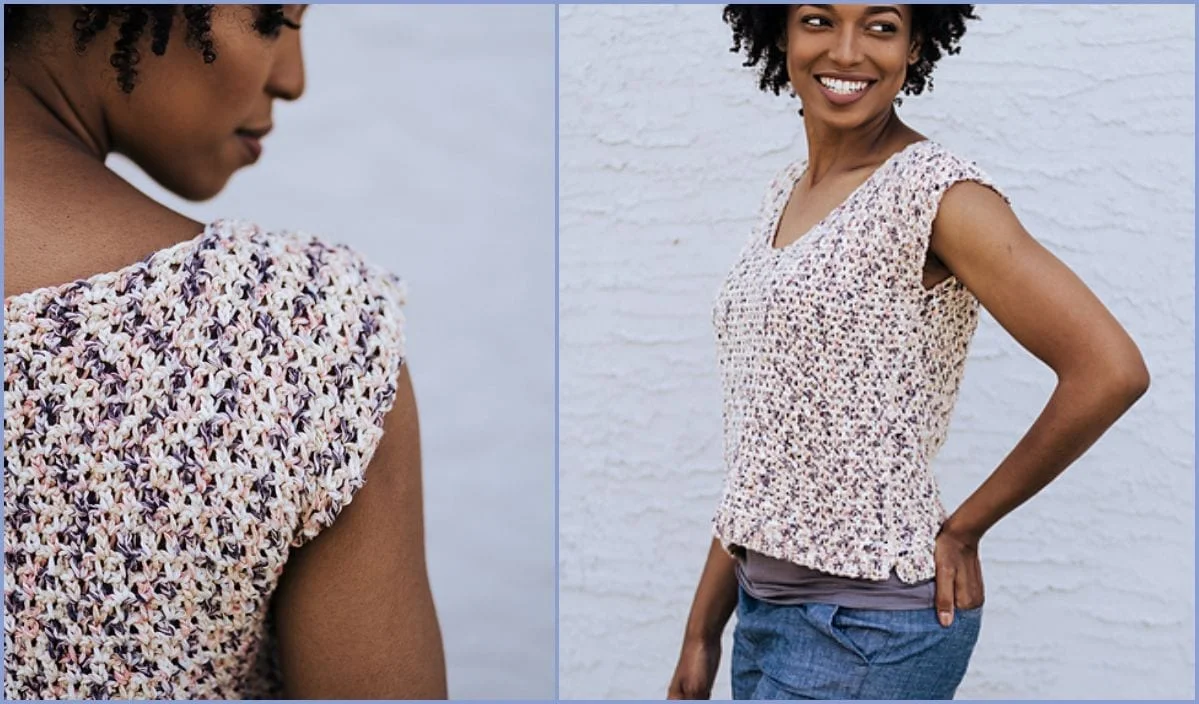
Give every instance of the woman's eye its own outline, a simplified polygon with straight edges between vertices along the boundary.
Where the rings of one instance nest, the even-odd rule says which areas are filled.
[[[815,27],[824,26],[829,22],[826,18],[818,16],[807,16],[800,20],[801,24]]]
[[[868,26],[874,30],[886,33],[893,33],[897,31],[897,27],[891,23],[881,22],[876,22]]]
[[[294,4],[292,5],[284,5],[284,25],[292,29],[300,29],[302,25],[303,17],[308,5],[304,4]]]

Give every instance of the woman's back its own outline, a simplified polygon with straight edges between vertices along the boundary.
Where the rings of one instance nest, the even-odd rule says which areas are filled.
[[[329,526],[363,483],[365,469],[380,440],[384,416],[395,401],[402,358],[402,288],[396,279],[368,266],[353,252],[302,234],[268,233],[246,222],[214,222],[200,235],[112,273],[12,296],[5,301],[5,384],[6,696],[11,697],[217,697],[280,696],[278,675],[269,660],[270,601],[290,552]]]

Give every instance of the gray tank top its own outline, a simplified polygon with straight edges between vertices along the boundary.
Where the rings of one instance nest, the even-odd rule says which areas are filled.
[[[812,602],[835,604],[849,608],[889,610],[905,610],[931,608],[935,607],[935,579],[930,579],[912,584],[901,582],[893,570],[887,580],[881,581],[846,577],[819,571],[739,547],[733,552],[737,559],[736,574],[741,587],[751,596],[765,602],[788,605]]]

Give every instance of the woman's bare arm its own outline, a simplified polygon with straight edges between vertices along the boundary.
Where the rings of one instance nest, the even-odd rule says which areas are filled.
[[[1057,373],[1057,385],[1042,412],[1016,446],[974,493],[947,520],[942,531],[956,547],[976,547],[981,536],[1003,517],[1036,494],[1084,453],[1148,389],[1149,375],[1137,346],[1104,305],[1071,270],[1028,234],[1006,202],[990,188],[968,180],[954,185],[944,194],[933,228],[931,249],[1021,345]],[[964,574],[938,576],[939,610],[953,606],[953,597],[942,593],[953,580],[959,590],[972,591],[964,600],[978,602],[982,585],[973,585]]]
[[[722,634],[737,604],[738,585],[735,573],[735,559],[727,553],[717,539],[713,539],[709,547],[708,557],[695,594],[686,626],[680,657],[668,689],[668,699],[709,699],[720,658]]]
[[[274,601],[279,651],[288,697],[294,698],[339,699],[389,698],[394,699],[439,699],[447,697],[442,642],[426,572],[424,543],[419,435],[416,407],[406,363],[399,377],[396,403],[385,419],[383,436],[367,470],[367,481],[331,526],[291,555]]]

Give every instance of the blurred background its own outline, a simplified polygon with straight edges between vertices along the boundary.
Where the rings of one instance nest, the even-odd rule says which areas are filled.
[[[222,196],[197,205],[170,196],[119,156],[109,160],[114,169],[155,198],[200,221],[237,216],[268,227],[305,230],[354,247],[407,280],[409,288],[406,335],[421,422],[428,564],[445,643],[450,693],[453,698],[553,698],[555,682],[554,447],[555,284],[554,177],[554,6],[392,6],[316,5],[306,12],[303,37],[308,80],[306,94],[296,104],[278,104],[260,163],[236,175]]]
[[[988,599],[981,635],[958,699],[1195,698],[1194,599],[1194,7],[1190,5],[982,5],[962,41],[962,52],[937,64],[933,92],[906,99],[899,112],[911,126],[979,164],[1005,192],[1026,228],[1086,281],[1138,341],[1154,380],[1148,394],[1063,476],[992,529],[980,544]],[[739,65],[718,5],[563,5],[560,9],[560,461],[561,697],[662,699],[676,663],[686,617],[711,536],[710,521],[722,488],[721,399],[710,314],[716,291],[748,236],[770,178],[806,150],[798,101],[758,91],[756,73]],[[1000,462],[1039,414],[1053,389],[1054,375],[983,314],[947,442],[934,465],[947,509],[954,510]],[[728,640],[714,698],[728,696]]]

